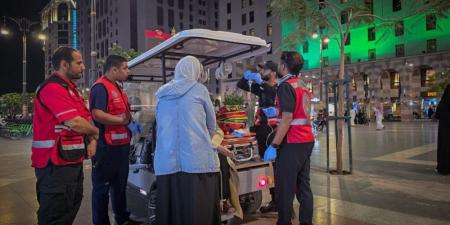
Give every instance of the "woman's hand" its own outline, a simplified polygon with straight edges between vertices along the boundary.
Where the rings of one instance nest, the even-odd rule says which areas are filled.
[[[230,151],[227,147],[220,145],[217,147],[217,151],[221,154],[227,157],[233,158],[234,156],[234,152]]]

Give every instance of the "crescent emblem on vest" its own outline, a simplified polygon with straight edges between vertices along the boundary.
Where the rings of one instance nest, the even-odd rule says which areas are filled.
[[[113,91],[112,92],[113,97],[118,97],[118,96],[117,92]]]

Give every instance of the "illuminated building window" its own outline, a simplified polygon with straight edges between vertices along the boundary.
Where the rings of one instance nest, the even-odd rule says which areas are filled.
[[[253,28],[252,27],[249,31],[249,35],[251,36],[255,36],[255,29]]]
[[[391,85],[391,89],[398,89],[400,85],[400,76],[398,72],[393,71],[389,72],[390,74]]]
[[[273,28],[271,23],[269,23],[268,25],[267,23],[266,32],[267,36],[271,36],[272,34]]]
[[[357,91],[357,87],[356,82],[354,78],[352,78],[352,90],[356,92]]]
[[[424,87],[430,87],[434,84],[436,79],[435,72],[435,71],[430,68],[422,68],[420,69],[421,81],[421,86]]]

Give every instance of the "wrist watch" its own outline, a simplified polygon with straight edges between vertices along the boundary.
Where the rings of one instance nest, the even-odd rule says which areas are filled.
[[[277,144],[272,143],[271,146],[276,149],[279,149],[279,145]]]

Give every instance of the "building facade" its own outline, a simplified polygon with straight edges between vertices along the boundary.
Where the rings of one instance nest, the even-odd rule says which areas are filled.
[[[52,66],[52,53],[59,47],[64,46],[68,46],[76,48],[78,47],[77,18],[77,8],[75,2],[68,0],[52,0],[45,6],[41,12],[41,16],[42,32],[46,34],[47,38],[44,44],[45,60],[45,77],[50,76],[53,69]]]
[[[238,80],[241,78],[244,71],[248,65],[255,65],[261,62],[272,60],[273,61],[278,62],[280,56],[281,38],[281,20],[277,17],[273,15],[269,8],[270,0],[222,0],[219,4],[219,30],[227,31],[260,37],[272,46],[271,51],[266,54],[243,61],[234,63],[233,68],[233,72],[224,80],[219,85],[219,81],[213,80],[216,84],[210,84],[210,91],[217,95],[221,95],[235,92],[239,92],[236,86]]]
[[[450,69],[450,30],[446,29],[450,24],[450,18],[441,18],[434,14],[421,14],[400,19],[392,26],[386,26],[380,21],[370,25],[364,24],[350,28],[349,39],[345,45],[345,75],[351,82],[350,96],[357,109],[364,110],[370,117],[374,105],[384,105],[385,116],[407,120],[414,118],[422,117],[424,111],[430,106],[435,106],[438,96],[429,90],[436,80],[437,74]],[[327,80],[337,76],[340,57],[339,48],[333,34],[328,37],[332,40],[322,46],[322,65],[320,65],[320,39],[306,39],[297,46],[305,59],[304,77],[308,82],[316,98],[320,98],[320,76]],[[381,1],[365,1],[372,9],[374,14],[383,18],[400,18],[415,7],[410,1],[392,0],[383,0]],[[290,32],[292,24],[286,24],[283,28],[283,36]],[[341,23],[345,23],[346,13],[341,11]],[[345,8],[346,1],[336,1],[336,4],[341,4]],[[323,98],[319,107],[325,107]]]
[[[79,48],[83,55],[86,62],[87,71],[91,71],[91,65],[90,58],[92,54],[91,43],[91,21],[90,17],[92,1],[95,1],[95,52],[97,60],[105,59],[109,54],[109,49],[116,43],[125,50],[132,49],[143,52],[159,44],[161,40],[147,38],[145,32],[149,30],[160,30],[166,33],[177,32],[185,29],[200,28],[216,29],[218,26],[218,19],[213,16],[218,14],[218,1],[194,0],[148,0],[144,1],[130,0],[78,0],[79,8]],[[97,78],[99,74],[103,72],[101,66],[98,66],[96,73],[86,72],[85,86],[90,86]]]

